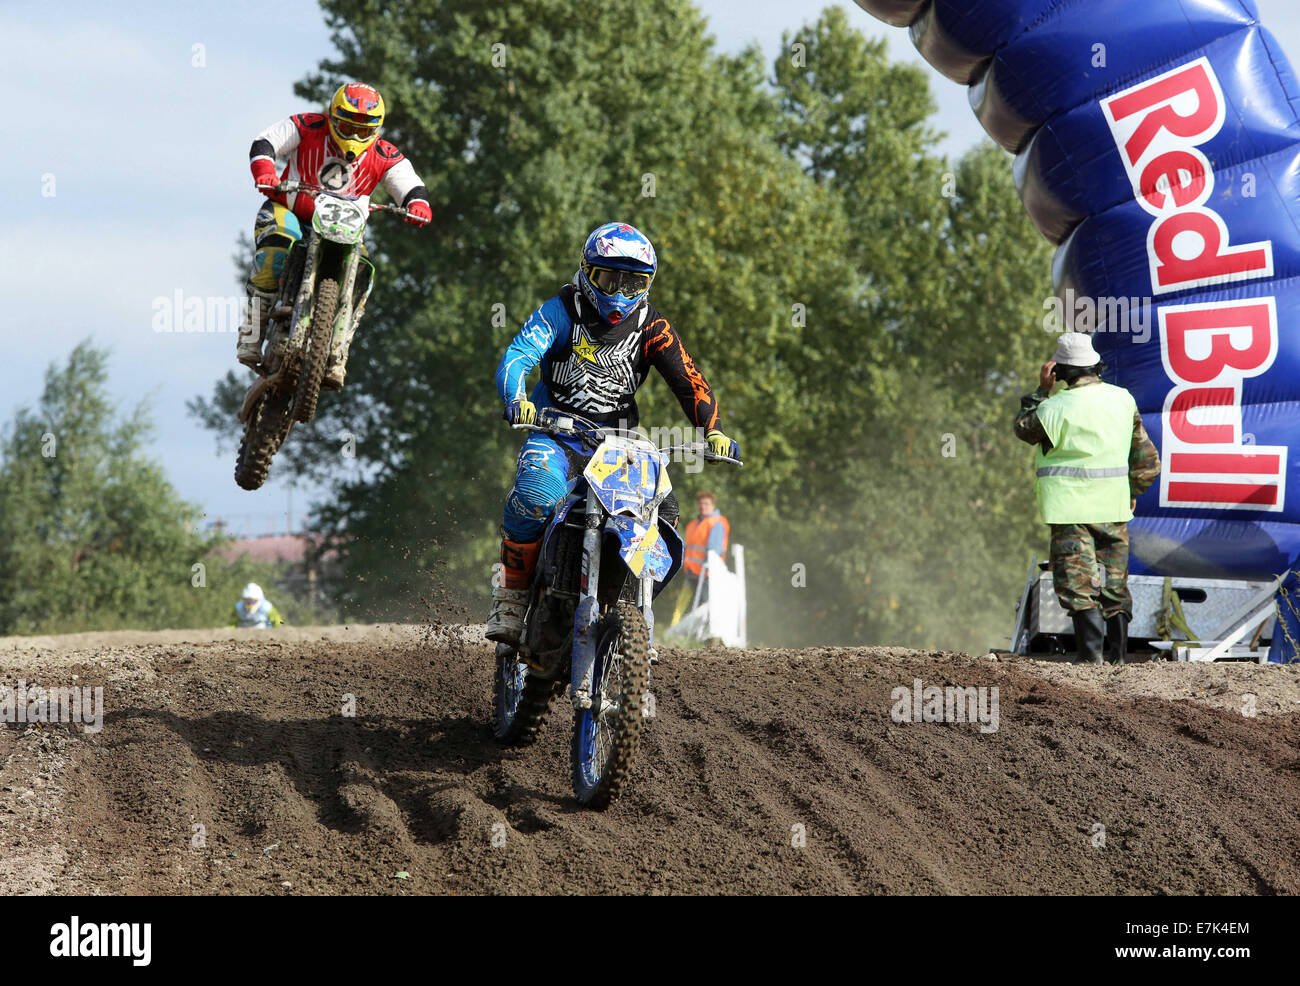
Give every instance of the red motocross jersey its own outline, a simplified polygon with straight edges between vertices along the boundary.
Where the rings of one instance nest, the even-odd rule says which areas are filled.
[[[395,146],[380,138],[356,160],[348,162],[331,137],[327,116],[320,113],[296,114],[269,127],[255,138],[250,154],[250,164],[264,158],[274,164],[276,159],[287,159],[287,163],[280,175],[280,180],[292,180],[317,184],[324,188],[353,195],[369,195],[381,182],[394,201],[405,207],[415,201],[427,201],[427,192],[411,164]],[[290,208],[302,221],[310,221],[314,211],[314,199],[308,195],[293,193],[269,196]]]

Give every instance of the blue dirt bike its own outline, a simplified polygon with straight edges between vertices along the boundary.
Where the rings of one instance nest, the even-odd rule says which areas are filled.
[[[652,599],[681,567],[683,541],[671,523],[660,517],[660,508],[671,491],[666,462],[674,452],[740,465],[738,460],[712,455],[706,442],[661,448],[636,433],[603,427],[576,416],[544,408],[536,425],[517,427],[573,438],[591,455],[574,490],[557,509],[545,532],[518,648],[497,644],[493,729],[497,741],[524,746],[538,739],[555,696],[563,689],[566,670],[575,717],[571,749],[572,786],[580,804],[603,810],[627,783],[640,738],[654,648]]]

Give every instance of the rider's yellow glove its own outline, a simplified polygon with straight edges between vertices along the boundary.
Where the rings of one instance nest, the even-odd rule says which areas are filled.
[[[706,438],[712,453],[718,456],[735,459],[739,459],[740,453],[739,445],[720,430],[715,429],[708,432]]]
[[[511,425],[523,424],[532,425],[536,423],[537,417],[537,409],[534,403],[525,399],[511,401],[506,407],[506,417]]]

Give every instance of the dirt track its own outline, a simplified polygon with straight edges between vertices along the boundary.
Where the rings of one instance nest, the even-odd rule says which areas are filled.
[[[101,733],[66,725],[10,725],[0,730],[0,892],[107,893],[1016,893],[1223,894],[1300,892],[1300,677],[1295,669],[1166,665],[1086,669],[882,649],[664,653],[651,685],[656,701],[631,792],[603,815],[576,809],[567,784],[569,710],[558,705],[542,743],[522,752],[494,747],[485,728],[490,682],[487,647],[416,627],[229,633],[108,634],[0,642],[0,684],[103,685],[106,712]],[[999,687],[1000,727],[987,735],[971,724],[893,723],[890,692],[922,682]],[[356,695],[356,717],[339,715],[347,693]],[[1255,717],[1241,714],[1246,692],[1255,694]],[[791,845],[802,825],[807,845]]]

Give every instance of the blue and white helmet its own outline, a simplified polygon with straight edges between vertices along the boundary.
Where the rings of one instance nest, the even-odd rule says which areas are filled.
[[[576,283],[578,287],[608,323],[614,326],[634,312],[646,297],[657,268],[657,259],[653,246],[645,235],[629,224],[615,222],[600,226],[590,234],[584,245],[581,264]]]

